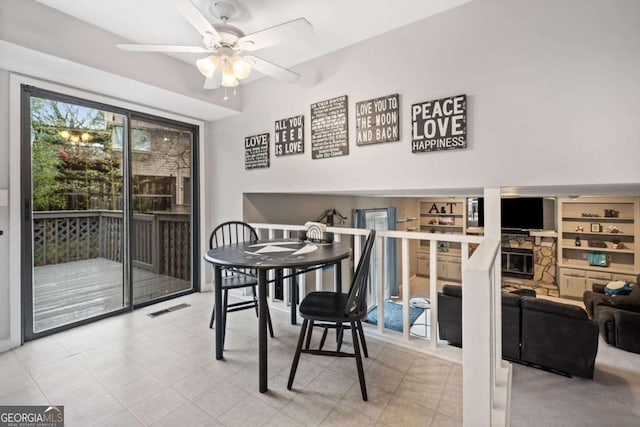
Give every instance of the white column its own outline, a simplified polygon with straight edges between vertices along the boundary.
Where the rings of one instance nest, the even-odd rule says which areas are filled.
[[[437,259],[437,241],[432,239],[430,241],[430,308],[429,312],[430,320],[430,345],[433,349],[437,348],[438,335],[437,334],[438,305],[437,300],[437,282],[438,278]]]
[[[410,334],[410,309],[409,305],[410,293],[410,277],[409,254],[409,239],[403,238],[401,241],[401,257],[402,279],[402,290],[403,312],[403,335],[406,340],[409,340]]]

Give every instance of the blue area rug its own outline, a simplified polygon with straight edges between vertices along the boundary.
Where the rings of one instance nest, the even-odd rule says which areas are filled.
[[[403,308],[402,304],[393,303],[389,301],[384,301],[384,327],[390,329],[402,332],[403,328],[402,313]],[[378,320],[377,309],[377,305],[368,312],[365,322],[372,324],[377,324]],[[422,309],[410,306],[409,323],[411,326],[419,316],[423,313]]]

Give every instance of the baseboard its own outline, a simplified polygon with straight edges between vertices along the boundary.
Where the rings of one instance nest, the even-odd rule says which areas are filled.
[[[10,339],[3,339],[5,340],[0,340],[0,353],[2,353],[18,347],[20,346],[20,343],[14,341]]]

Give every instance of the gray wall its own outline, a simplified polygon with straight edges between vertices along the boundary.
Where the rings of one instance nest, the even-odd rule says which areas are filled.
[[[207,228],[220,221],[242,216],[242,193],[304,193],[381,190],[385,191],[518,186],[588,185],[640,183],[638,105],[640,97],[640,29],[636,19],[640,14],[640,1],[617,1],[614,6],[604,0],[518,1],[477,0],[460,7],[304,64],[298,68],[304,77],[300,82],[289,86],[265,79],[245,86],[243,114],[211,123],[208,128],[207,162],[208,200]],[[415,103],[463,93],[467,93],[469,146],[466,150],[417,154],[410,153],[410,105]],[[345,94],[349,96],[350,155],[338,158],[311,160],[309,104]],[[272,148],[270,169],[244,170],[244,136],[273,131],[274,121],[301,114],[306,116],[305,154],[275,158]],[[355,146],[355,102],[398,92],[401,100],[401,141],[371,146]]]

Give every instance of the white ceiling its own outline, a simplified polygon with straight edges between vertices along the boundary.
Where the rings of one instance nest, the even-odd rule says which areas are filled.
[[[248,34],[301,17],[306,18],[314,27],[314,35],[306,40],[292,40],[287,44],[256,51],[255,55],[286,67],[290,67],[460,5],[471,0],[224,0],[236,6],[239,14],[228,21]],[[180,4],[185,0],[84,0],[80,1],[60,0],[36,0],[43,4],[118,35],[127,40],[139,43],[162,44],[178,44],[202,46],[201,36],[179,13]],[[211,6],[216,0],[192,0],[196,7],[214,24],[220,22],[211,12]],[[177,58],[193,64],[203,54],[171,54]],[[138,56],[146,53],[130,53]]]

